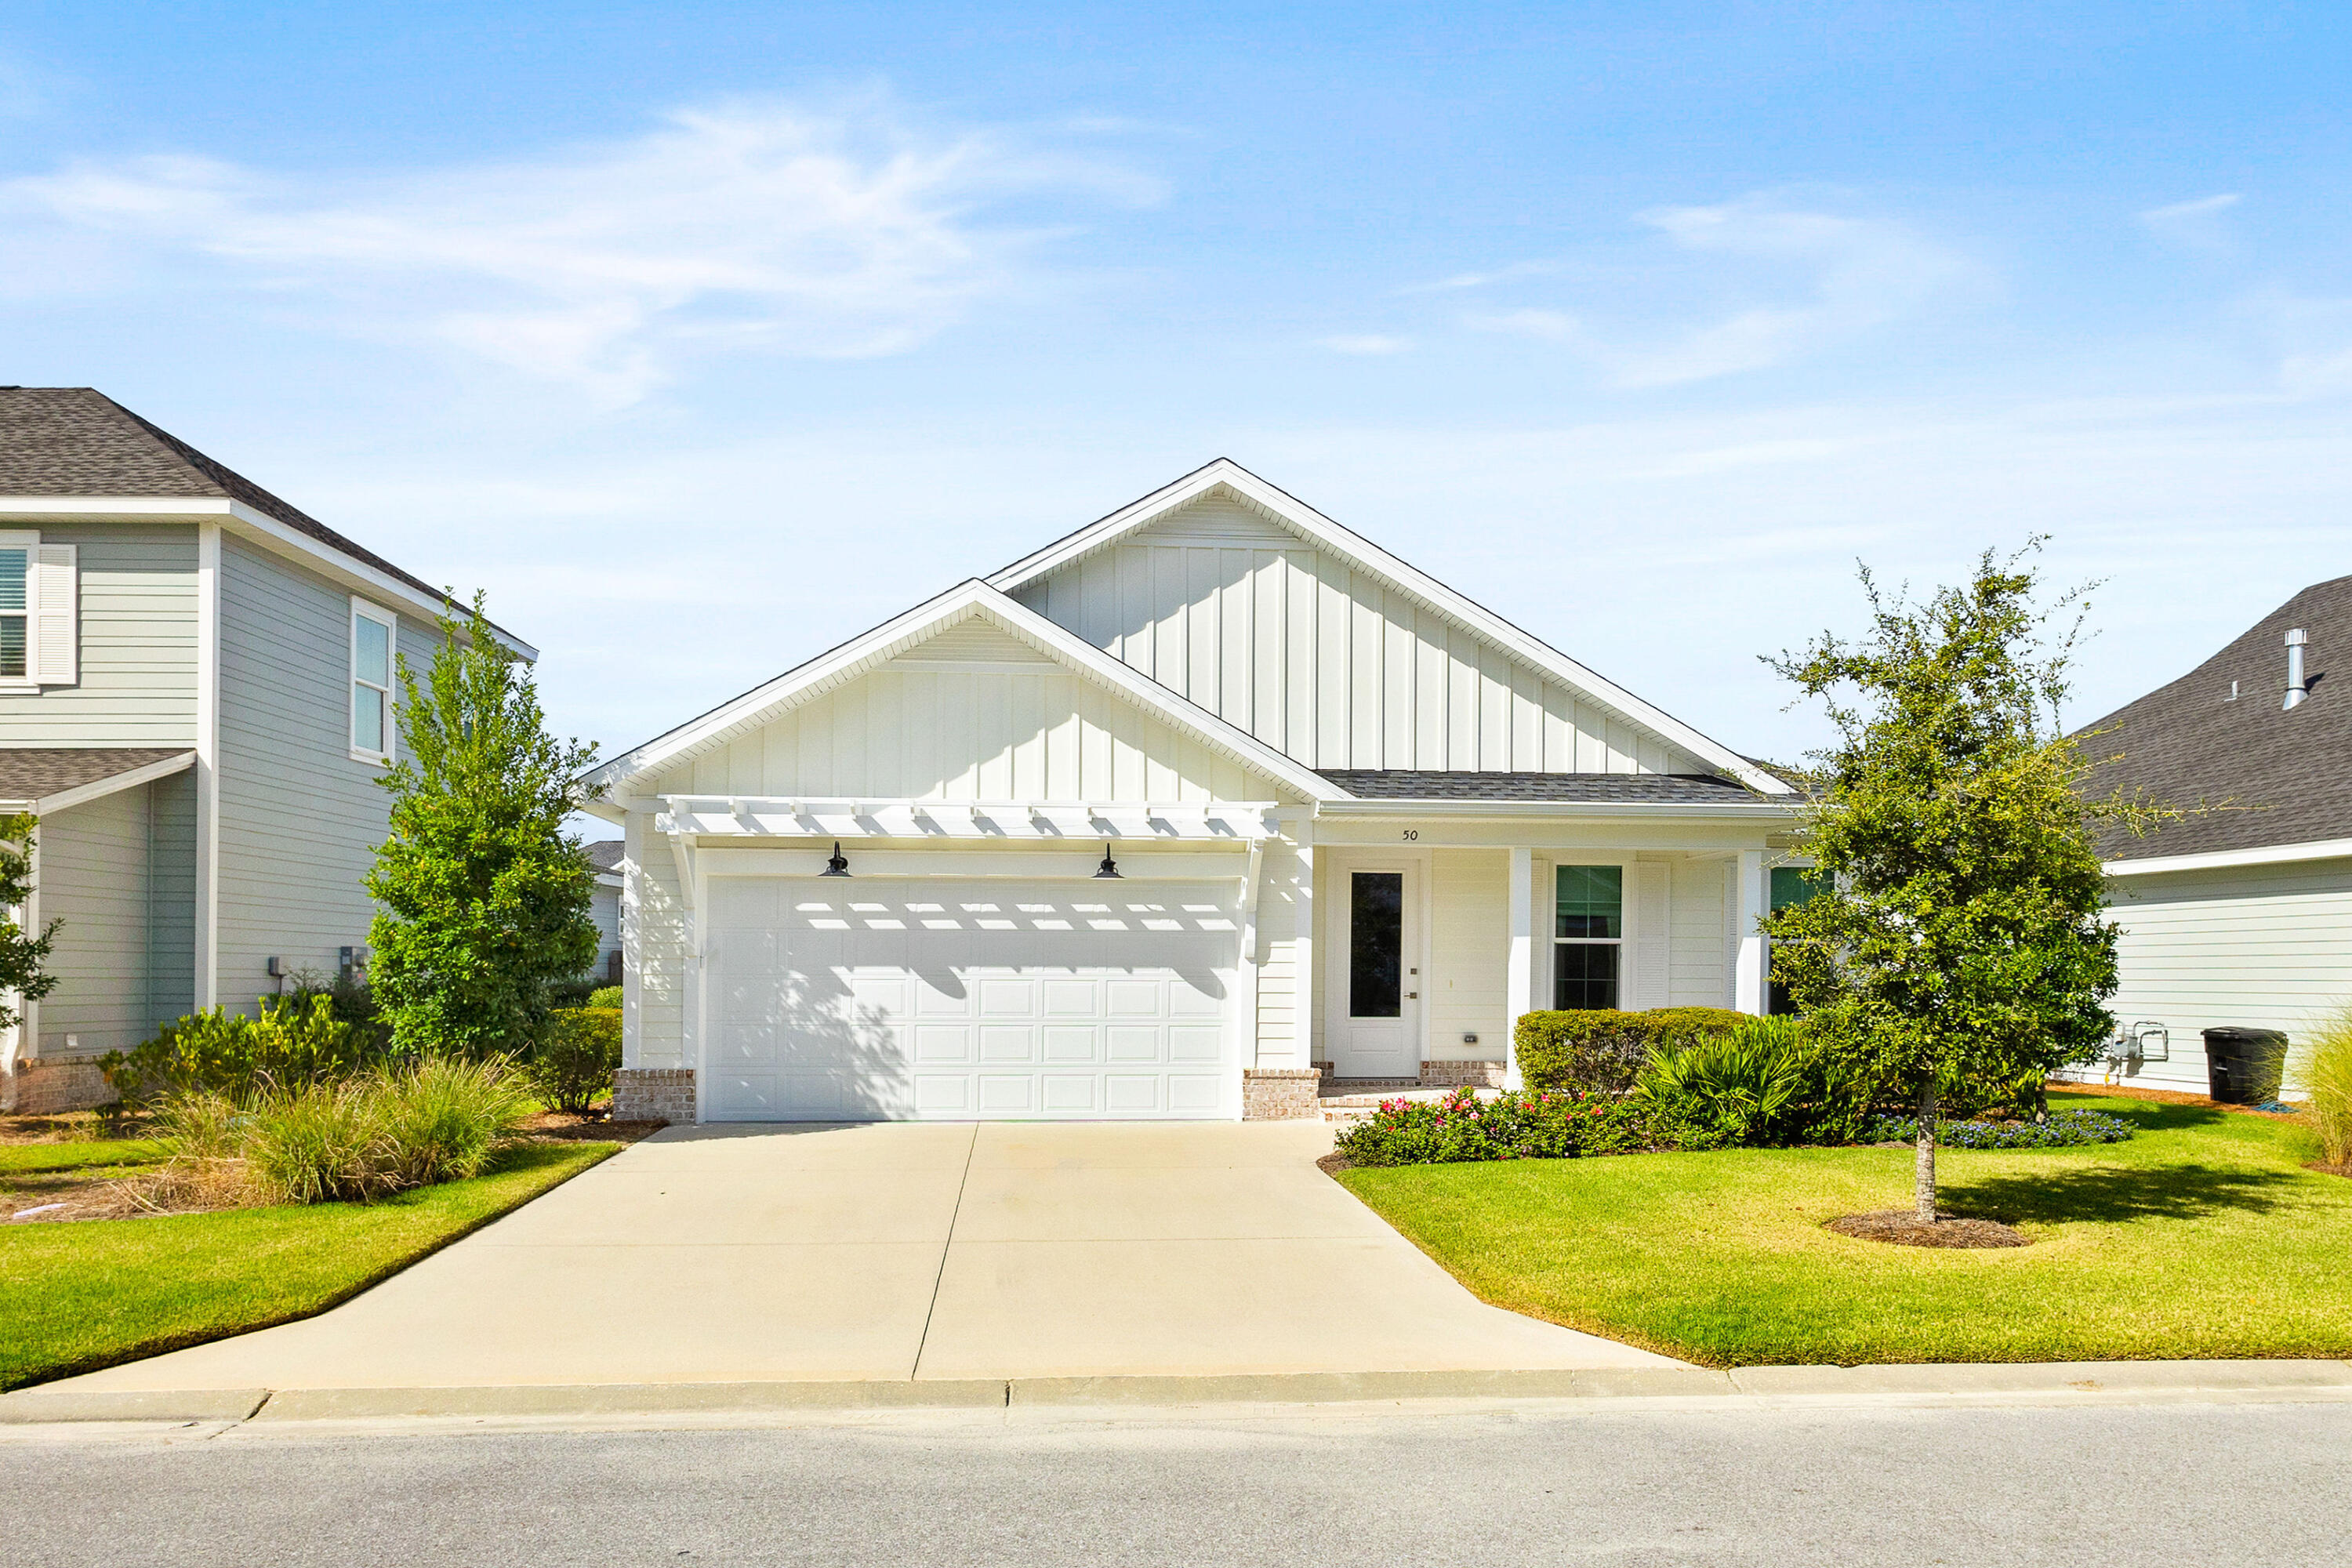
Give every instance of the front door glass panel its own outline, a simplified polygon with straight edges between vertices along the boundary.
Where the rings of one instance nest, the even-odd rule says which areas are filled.
[[[1349,1016],[1359,1018],[1394,1018],[1402,1016],[1402,963],[1403,901],[1403,873],[1392,871],[1360,871],[1351,874],[1350,898]]]

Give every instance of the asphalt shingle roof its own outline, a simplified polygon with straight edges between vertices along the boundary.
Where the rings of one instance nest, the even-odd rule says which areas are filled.
[[[189,748],[133,749],[119,748],[0,748],[0,800],[16,802],[36,800],[184,754]]]
[[[28,497],[177,497],[234,500],[353,560],[378,570],[437,600],[445,591],[399,568],[89,387],[0,387],[0,495]]]
[[[616,839],[589,841],[583,847],[589,863],[600,874],[612,873],[618,866],[625,854],[625,841]]]
[[[2183,807],[2213,806],[2137,840],[2118,834],[2104,848],[2109,858],[2126,859],[2219,852],[2352,837],[2352,575],[2306,587],[2196,668],[2084,728],[2086,753],[2104,760],[2085,784],[2088,793],[2103,796],[2119,788],[2143,791],[2154,801]],[[2286,678],[2285,631],[2298,626],[2309,634],[2304,661],[2310,698],[2293,710],[2282,710]]]
[[[1763,800],[1736,780],[1706,774],[1566,773],[1408,770],[1361,770],[1318,768],[1319,774],[1358,798],[1398,799],[1520,801],[1625,804],[1733,804]]]

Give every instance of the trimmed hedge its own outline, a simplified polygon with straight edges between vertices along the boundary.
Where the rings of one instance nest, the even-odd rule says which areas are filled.
[[[1551,1010],[1528,1013],[1519,1019],[1515,1035],[1517,1058],[1525,1084],[1530,1090],[1619,1094],[1633,1089],[1654,1047],[1669,1052],[1706,1036],[1731,1033],[1752,1016],[1734,1010],[1706,1007],[1675,1007],[1644,1011],[1599,1010]]]

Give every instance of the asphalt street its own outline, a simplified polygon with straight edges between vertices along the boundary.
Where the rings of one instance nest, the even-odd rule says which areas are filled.
[[[749,1563],[940,1565],[1267,1564],[1759,1564],[2315,1565],[2342,1563],[2352,1512],[2352,1405],[2270,1404],[2081,1408],[1735,1410],[1487,1408],[1430,1415],[1358,1410],[1011,1420],[965,1413],[737,1430],[293,1433],[249,1427],[170,1439],[24,1435],[0,1448],[0,1550],[13,1568],[95,1564]]]

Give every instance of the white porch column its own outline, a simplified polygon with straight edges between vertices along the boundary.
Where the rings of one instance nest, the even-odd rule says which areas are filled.
[[[1765,1011],[1766,941],[1759,926],[1768,909],[1762,850],[1740,850],[1737,856],[1735,1009],[1759,1016]]]
[[[1513,847],[1509,852],[1507,916],[1507,1005],[1505,1087],[1513,1090],[1523,1087],[1516,1049],[1516,1028],[1521,1016],[1533,1010],[1534,975],[1532,858],[1529,847]]]

